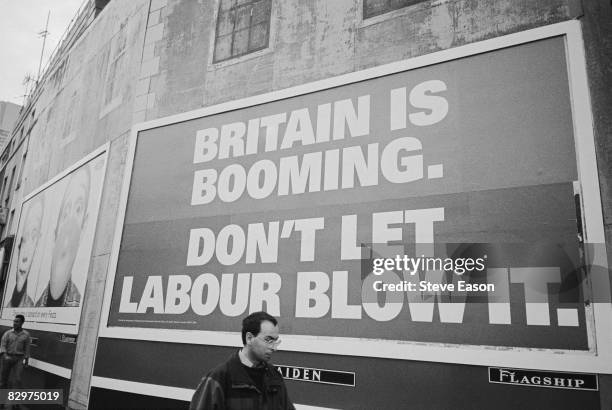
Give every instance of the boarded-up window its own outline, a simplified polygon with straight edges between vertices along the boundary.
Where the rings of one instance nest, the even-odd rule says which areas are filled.
[[[423,0],[363,0],[363,18],[365,19],[380,15],[385,13],[418,3],[425,1]]]
[[[218,62],[241,56],[268,47],[270,30],[271,0],[220,0],[215,40],[214,57],[213,62]]]

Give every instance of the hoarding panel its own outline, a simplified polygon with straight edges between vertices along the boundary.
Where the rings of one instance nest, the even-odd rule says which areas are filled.
[[[166,147],[169,153],[181,152],[181,138],[177,137],[186,133],[208,130],[208,128],[218,128],[218,127],[203,128],[199,126],[191,126],[193,121],[214,121],[219,116],[234,112],[243,112],[260,107],[265,107],[269,102],[282,101],[289,104],[294,96],[305,100],[310,95],[328,90],[345,91],[347,85],[363,84],[369,81],[391,76],[401,72],[410,72],[423,67],[440,66],[452,62],[471,59],[512,48],[518,48],[541,41],[556,38],[567,47],[567,55],[555,61],[562,63],[564,68],[560,72],[569,71],[569,84],[564,85],[568,89],[570,133],[572,133],[573,144],[563,144],[562,152],[571,145],[573,146],[574,143],[577,151],[568,157],[572,157],[572,162],[565,164],[569,172],[554,175],[561,175],[561,180],[549,180],[551,186],[546,187],[547,184],[521,186],[521,181],[537,181],[538,178],[547,179],[543,169],[539,169],[532,178],[527,177],[521,180],[521,171],[507,174],[514,175],[514,188],[523,189],[530,187],[542,194],[542,190],[551,193],[556,192],[546,199],[549,204],[555,205],[550,209],[559,209],[556,213],[549,210],[548,214],[544,208],[535,214],[557,218],[553,224],[536,224],[521,235],[504,228],[504,224],[511,225],[519,220],[523,226],[529,226],[529,219],[497,219],[482,220],[482,218],[473,218],[472,221],[476,221],[471,238],[479,238],[472,245],[482,244],[486,237],[483,233],[492,233],[506,242],[500,242],[499,244],[515,243],[535,233],[537,239],[542,241],[547,238],[560,239],[560,243],[538,243],[539,249],[546,249],[546,246],[555,246],[562,250],[562,258],[575,264],[574,269],[578,268],[591,274],[587,281],[581,282],[582,272],[548,272],[546,269],[539,269],[538,272],[544,275],[530,275],[529,271],[520,268],[516,271],[508,272],[507,278],[511,283],[508,290],[513,299],[511,307],[490,305],[489,313],[486,309],[480,310],[477,314],[463,315],[461,318],[467,324],[477,318],[482,319],[481,327],[473,329],[478,335],[468,334],[468,337],[481,336],[492,337],[503,325],[511,328],[516,325],[518,330],[520,327],[540,336],[538,342],[530,343],[526,332],[520,331],[515,340],[519,340],[518,346],[510,347],[503,342],[496,345],[469,345],[469,344],[457,344],[452,341],[437,344],[437,342],[414,342],[381,338],[322,336],[316,334],[287,334],[285,325],[291,326],[294,321],[291,317],[281,317],[284,344],[282,350],[331,353],[331,354],[452,362],[452,363],[499,365],[499,366],[529,367],[536,363],[541,369],[550,369],[551,370],[611,371],[605,358],[609,357],[611,353],[604,342],[612,334],[612,328],[608,326],[608,319],[612,317],[612,310],[609,303],[609,281],[605,269],[607,265],[604,249],[596,244],[591,247],[588,246],[583,251],[577,246],[576,206],[569,204],[572,189],[581,197],[573,196],[574,204],[582,204],[582,219],[585,226],[583,237],[590,241],[600,244],[604,241],[596,168],[594,161],[593,132],[591,127],[591,112],[588,104],[588,89],[579,24],[574,22],[561,23],[496,38],[422,56],[400,62],[348,74],[290,88],[225,103],[137,125],[132,135],[130,153],[128,155],[128,169],[133,170],[125,175],[125,183],[122,191],[122,205],[118,219],[117,230],[111,259],[110,280],[107,284],[104,315],[99,334],[104,337],[199,344],[217,344],[222,346],[239,346],[239,332],[237,332],[238,326],[227,325],[228,331],[210,330],[208,324],[212,324],[217,316],[214,313],[207,318],[206,326],[196,327],[191,332],[182,330],[194,324],[192,320],[182,318],[182,313],[172,313],[170,318],[168,312],[160,313],[168,306],[171,308],[181,305],[179,296],[177,300],[176,292],[166,293],[166,286],[168,276],[162,279],[162,275],[151,275],[145,282],[137,283],[124,272],[125,280],[115,280],[120,273],[118,269],[120,259],[125,256],[125,261],[129,263],[137,258],[138,252],[144,252],[146,247],[152,247],[161,259],[166,259],[172,265],[179,257],[175,254],[174,240],[185,242],[184,235],[165,231],[164,224],[173,225],[174,221],[155,221],[157,226],[153,230],[163,231],[168,241],[163,249],[154,244],[152,240],[147,246],[144,238],[141,244],[128,250],[123,241],[131,228],[135,230],[132,235],[138,235],[142,233],[138,231],[142,227],[143,231],[147,229],[145,224],[139,227],[139,223],[152,221],[150,216],[156,213],[159,218],[164,213],[171,215],[175,208],[172,203],[177,198],[173,196],[170,201],[159,196],[161,191],[154,188],[149,192],[139,191],[131,182],[137,174],[139,151],[142,153],[143,146],[139,144],[142,135],[153,136],[157,131],[163,134],[165,127],[172,124],[173,143]],[[336,186],[330,182],[321,182],[322,190],[327,195],[317,196],[316,183],[314,190],[308,180],[300,181],[303,186],[297,188],[307,191],[301,196],[315,198],[307,204],[314,209],[325,205],[357,206],[361,202],[368,202],[363,192],[389,195],[371,200],[373,203],[380,199],[382,202],[391,198],[406,201],[407,197],[404,191],[381,189],[389,179],[377,185],[367,183],[369,174],[362,170],[349,169],[349,172],[361,173],[356,177],[353,175],[353,186],[348,183],[347,189],[339,195],[335,192]],[[209,201],[210,197],[203,200],[207,201],[205,209],[211,213],[208,221],[212,226],[242,230],[239,224],[229,223],[239,217],[241,210],[245,211],[244,222],[259,214],[264,214],[269,207],[258,208],[257,201],[252,202],[252,206],[247,211],[236,205],[249,196],[241,197],[240,200],[226,196],[231,193],[227,189],[222,200],[227,202],[222,206],[215,207],[215,200]],[[510,204],[491,194],[485,202],[490,205],[484,208],[482,206],[473,209],[477,214],[490,216],[492,219],[497,212],[502,214],[510,209],[510,205],[516,209],[510,210],[518,216],[522,213],[524,217],[534,209],[527,191]],[[197,294],[202,290],[208,292],[206,288],[210,284],[214,289],[215,285],[210,277],[215,274],[202,270],[197,271],[197,275],[189,275],[188,261],[182,261],[182,271],[190,278],[186,281],[180,275],[172,275],[171,288],[180,293],[185,290],[189,295],[191,292],[191,285],[195,280],[199,280]],[[243,156],[238,151],[239,158],[232,152],[232,144],[226,144],[223,161],[218,162],[218,158],[201,158],[207,154],[203,150],[194,165],[201,165],[200,171],[206,170],[207,162],[216,163],[219,168],[215,168],[220,173],[225,160],[238,161],[247,170],[257,161],[248,162],[252,156]],[[441,167],[425,162],[427,167],[423,166],[423,179],[439,180],[437,187],[442,187],[449,173],[445,171],[446,162]],[[431,340],[431,334],[445,335],[444,327],[440,327],[439,305],[429,306],[425,310],[433,310],[433,320],[429,320],[430,327],[420,335]],[[188,200],[194,200],[193,185],[197,171],[184,172],[174,181],[173,188],[176,188],[181,183],[191,191],[184,195]],[[438,226],[433,234],[436,240],[436,247],[441,244],[451,248],[457,244],[457,238],[444,231],[448,229],[440,229],[438,222],[435,222]],[[146,202],[149,201],[149,212],[141,213],[143,209],[138,209],[138,212],[131,214],[132,222],[138,222],[130,228],[124,224],[131,209],[131,200],[139,197]],[[371,255],[381,255],[379,245],[385,245],[387,248],[381,250],[388,253],[388,248],[397,244],[383,243],[390,238],[383,238],[382,244],[374,241],[358,243],[356,245],[362,245],[362,250]],[[432,231],[418,228],[415,223],[405,223],[402,228],[402,234],[414,241],[417,237],[415,233],[426,234],[426,239],[431,240]],[[286,145],[282,149],[290,150],[293,153],[304,147],[305,151],[294,155],[299,157],[300,162],[305,155],[318,151],[304,140]],[[293,201],[281,194],[273,204],[278,213],[285,210],[285,206],[289,212],[292,209],[299,210],[299,201]],[[266,142],[260,142],[260,147],[253,149],[253,143],[247,144],[247,154],[256,153],[273,158],[275,154],[274,146],[266,151]],[[356,148],[342,145],[347,142],[343,140],[353,138],[350,135],[345,135],[346,138],[331,139],[327,142],[331,144],[332,149],[322,150],[326,155],[328,151],[352,149],[354,154]],[[433,212],[428,217],[430,223],[435,213],[440,211],[435,208],[403,209],[406,218],[414,218],[419,215],[423,216],[422,211]],[[426,195],[427,184],[422,184],[417,194],[409,198],[422,203],[436,199],[434,195]],[[569,341],[563,346],[549,348],[532,347],[540,345],[558,345],[551,336],[560,329],[564,336]],[[236,269],[235,272],[224,272],[237,274],[231,280],[240,278],[237,276],[241,273],[257,273],[256,281],[259,287],[266,277],[259,274],[277,272],[253,270],[253,264],[248,265],[250,272],[240,272]],[[403,128],[397,125],[402,123],[402,115],[387,114],[388,127],[392,132]],[[295,250],[292,253],[280,253],[283,257],[299,254],[302,249],[316,250],[315,246],[321,246],[317,240],[316,245],[305,246],[303,241],[298,240],[295,244],[300,250]],[[406,106],[406,129],[415,126],[407,116],[413,112],[410,109],[415,107],[410,100]],[[583,259],[604,269],[593,274],[596,271],[579,265]],[[553,139],[552,149],[539,159],[540,161],[548,155],[554,156],[558,152],[558,142]],[[370,147],[365,143],[360,144],[362,158],[369,159]],[[450,188],[448,194],[465,194],[465,202],[469,206],[471,203],[470,192],[458,192]],[[268,296],[277,296],[288,289],[285,287],[288,283],[281,278],[281,289],[276,293],[276,288]],[[230,311],[227,308],[234,305],[237,299],[223,299],[225,314]],[[561,284],[549,283],[554,286],[551,289],[545,280],[562,275]],[[367,323],[370,318],[362,305],[361,313],[365,314],[367,320],[353,321],[353,326]],[[349,294],[345,301],[348,305],[359,305],[359,300]],[[455,219],[453,227],[461,232],[461,227],[467,226],[463,220]],[[328,232],[311,228],[321,236],[333,237],[333,229],[330,229]],[[157,309],[156,319],[144,319],[137,309],[154,315]],[[253,306],[249,300],[249,311],[259,306],[267,307],[261,303],[261,293]],[[215,248],[210,255],[211,259],[206,262],[219,265]],[[147,170],[146,166],[142,168],[143,171],[138,177],[143,178],[150,172],[152,176],[155,172],[152,167]],[[201,314],[203,304],[207,299],[196,299],[196,308]],[[411,309],[410,302],[414,302],[412,296],[406,296],[408,304],[404,300],[401,301],[406,309]],[[530,162],[520,159],[516,162],[516,169],[529,165]],[[444,121],[426,125],[430,131],[443,125]],[[238,324],[238,316],[227,315],[224,320],[227,323],[235,321]],[[278,300],[267,300],[275,310],[281,304],[279,296]],[[495,193],[493,186],[485,187],[482,190],[485,195]],[[583,307],[581,299],[592,296],[595,303],[586,303]],[[455,243],[438,242],[439,233],[445,234],[444,238]],[[362,162],[358,164],[354,160],[351,166],[370,169]],[[356,113],[359,105],[358,97],[351,100]],[[285,111],[285,123],[291,116],[290,114],[300,109]],[[531,277],[540,279],[535,287],[529,283]],[[533,161],[534,152],[528,151],[527,157],[532,159],[531,164],[536,164],[537,161]],[[371,294],[362,295],[361,302],[370,300]],[[297,298],[294,301],[297,304],[298,300],[302,302],[301,308],[303,309],[306,298]],[[189,156],[193,156],[196,144],[193,141]],[[369,211],[369,219],[371,223],[375,214],[382,214]],[[258,201],[268,200],[270,195],[260,196]],[[408,240],[404,245],[404,251],[407,247],[415,245]],[[190,302],[187,302],[187,313],[194,299],[189,296]],[[326,141],[324,136],[321,141],[315,137],[315,145]],[[317,115],[320,107],[324,115],[326,109],[319,106],[324,104],[317,104]],[[421,146],[426,158],[431,147],[426,149]],[[189,228],[201,234],[204,228]],[[219,225],[218,219],[225,218],[225,225]],[[405,150],[417,157],[418,151]],[[333,282],[333,276],[326,272],[330,283]],[[240,119],[246,123],[253,119],[247,117]],[[418,178],[411,182],[415,187],[420,181]],[[131,291],[133,287],[138,287],[140,294]],[[247,194],[261,195],[261,192],[253,191]],[[358,226],[368,218],[359,218]],[[557,50],[565,54],[563,47],[557,47]],[[567,105],[561,100],[557,101],[562,107]],[[350,264],[350,261],[345,258],[340,262]],[[280,148],[282,135],[276,142]],[[517,148],[511,145],[509,151],[511,153]],[[456,335],[469,332],[457,332],[448,334]],[[198,213],[194,211],[193,218],[199,218]],[[549,256],[556,254],[548,248]],[[203,199],[205,192],[202,191],[199,200]],[[358,190],[362,195],[350,194]],[[263,231],[267,232],[268,225],[263,226]],[[543,284],[548,291],[541,292]],[[572,301],[568,307],[567,295]],[[465,232],[460,235],[460,240],[466,236]],[[214,237],[219,233],[211,229]],[[564,222],[561,221],[564,215],[568,217]],[[372,235],[373,231],[365,232],[366,237],[368,234]],[[190,207],[182,207],[181,213]],[[332,287],[327,293],[333,295]],[[289,197],[296,192],[287,192]],[[191,222],[187,219],[182,222],[187,224]],[[596,285],[591,290],[590,282]],[[289,220],[278,220],[279,224]],[[202,251],[205,247],[198,247],[198,251]],[[267,283],[273,284],[275,277]],[[529,299],[538,303],[527,303]],[[230,263],[222,264],[225,269]],[[450,109],[444,118],[450,116]],[[229,167],[236,173],[236,167]],[[347,232],[353,238],[350,228]],[[519,294],[519,297],[515,300],[514,294]],[[495,296],[489,302],[499,299]],[[517,125],[518,129],[522,129],[522,124]],[[341,281],[348,282],[340,275]],[[546,75],[541,75],[545,83]],[[520,118],[530,118],[531,114]],[[300,123],[294,119],[293,125]],[[313,128],[313,133],[321,131]],[[394,272],[401,277],[402,272]],[[426,297],[431,302],[431,294]],[[170,296],[170,304],[167,304],[168,296]],[[576,306],[576,298],[579,298],[578,306]],[[331,315],[321,317],[326,320]],[[147,263],[141,258],[144,267]],[[265,164],[259,163],[257,166],[262,167]],[[267,119],[269,128],[271,119]],[[320,172],[328,178],[326,172]],[[521,292],[530,291],[521,296]],[[325,321],[316,321],[319,325]],[[180,250],[187,254],[187,249]],[[398,212],[399,210],[392,210],[391,213]],[[513,336],[511,331],[505,333]],[[576,157],[579,159],[576,168]],[[425,194],[420,198],[418,193]],[[355,278],[348,276],[349,281]],[[222,278],[216,278],[217,281],[222,281]],[[533,292],[534,289],[541,289],[537,292]],[[193,157],[185,161],[193,161]],[[119,318],[122,323],[117,325]],[[482,179],[487,180],[487,174]],[[577,179],[565,178],[571,176]],[[248,233],[248,223],[245,225]],[[334,304],[336,307],[344,304]],[[159,161],[164,164],[165,159]],[[504,190],[512,186],[499,189]],[[389,227],[391,225],[377,225]],[[228,237],[228,230],[224,234]],[[351,243],[344,240],[344,244]],[[350,292],[353,292],[355,288],[351,288]],[[251,277],[247,278],[250,284]],[[507,163],[505,159],[500,162]],[[322,219],[327,220],[323,214]],[[219,308],[215,305],[213,310]],[[396,128],[391,128],[393,123]],[[395,139],[392,135],[391,142]],[[279,189],[275,184],[274,189]],[[418,108],[424,108],[421,104]],[[407,165],[404,161],[401,165]],[[120,308],[117,304],[123,304]],[[412,310],[406,312],[412,314]],[[130,317],[133,313],[136,317]],[[395,315],[392,319],[398,319]],[[512,321],[508,321],[508,315]],[[523,321],[519,323],[517,318]],[[339,258],[335,256],[336,262]],[[558,350],[568,348],[569,350]],[[432,114],[433,110],[427,113]],[[363,183],[364,176],[366,183]],[[302,210],[307,213],[309,210]],[[398,301],[391,301],[392,304]],[[531,53],[533,57],[536,53]],[[334,164],[333,158],[330,160]],[[349,218],[349,222],[354,222]],[[369,136],[368,141],[372,140]],[[274,133],[271,136],[274,139]]]
[[[398,239],[404,244],[428,242],[498,243],[515,242],[563,242],[577,247],[573,184],[577,175],[564,39],[557,37],[461,59],[139,132],[113,295],[109,325],[219,331],[235,331],[243,314],[262,308],[289,320],[284,331],[293,334],[464,344],[588,350],[584,308],[574,307],[572,327],[551,323],[534,329],[525,312],[515,311],[511,323],[490,323],[487,303],[466,303],[459,318],[415,312],[420,309],[402,298],[379,309],[363,298],[362,256],[343,257],[343,248],[355,248],[359,244],[377,244],[384,218],[405,226]]]
[[[24,314],[30,328],[50,327],[56,325],[68,333],[77,333],[82,300],[85,290],[102,189],[106,167],[106,153],[98,150],[76,166],[66,171],[26,198],[23,203],[16,238],[16,245],[13,250],[9,268],[8,279],[3,301],[2,319],[11,320],[17,314]]]

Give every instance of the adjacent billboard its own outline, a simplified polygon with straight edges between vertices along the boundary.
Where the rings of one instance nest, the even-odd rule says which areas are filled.
[[[132,167],[124,190],[125,212],[121,217],[106,301],[107,315],[101,334],[105,336],[232,345],[227,333],[239,330],[242,316],[261,309],[280,317],[288,350],[456,361],[447,354],[415,357],[417,349],[434,346],[437,353],[459,346],[487,347],[488,351],[572,352],[593,353],[593,314],[586,300],[592,297],[586,276],[582,207],[582,181],[592,177],[579,170],[572,84],[568,69],[567,38],[557,33],[513,42],[503,39],[444,58],[428,57],[416,63],[370,70],[263,97],[224,104],[202,111],[146,124],[134,131]],[[479,353],[469,353],[472,362],[480,361]],[[443,262],[429,266],[426,261],[437,258]]]
[[[2,305],[2,319],[12,319],[15,314],[23,313],[30,328],[36,328],[43,324],[56,326],[63,331],[76,333],[87,280],[96,225],[106,167],[106,153],[99,150],[31,194],[23,201]]]

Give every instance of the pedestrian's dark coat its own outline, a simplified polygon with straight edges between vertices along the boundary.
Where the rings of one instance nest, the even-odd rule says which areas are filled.
[[[190,405],[190,410],[296,410],[288,396],[284,382],[280,374],[271,365],[264,363],[265,368],[264,381],[265,391],[261,392],[255,385],[241,362],[237,351],[225,362],[216,367],[202,379],[195,392]]]

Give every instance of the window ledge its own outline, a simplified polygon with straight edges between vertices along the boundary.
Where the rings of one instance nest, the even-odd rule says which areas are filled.
[[[447,2],[447,0],[429,1],[424,1],[408,6],[395,10],[388,12],[366,19],[363,18],[363,0],[360,4],[361,23],[357,28],[363,28],[384,22],[388,20],[394,19],[414,12],[418,8],[429,8],[436,5]]]
[[[264,56],[273,52],[272,46],[264,49],[260,50],[238,57],[230,59],[215,63],[211,62],[208,64],[207,71],[215,71],[222,68],[233,65],[242,63],[249,60],[260,57]]]

